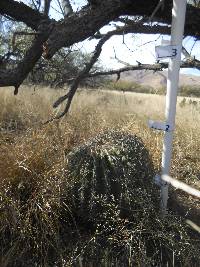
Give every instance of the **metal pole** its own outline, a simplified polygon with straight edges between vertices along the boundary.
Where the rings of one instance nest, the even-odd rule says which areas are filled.
[[[175,123],[176,107],[178,88],[181,57],[182,44],[184,29],[187,0],[174,0],[173,3],[172,18],[171,41],[171,45],[178,47],[175,51],[176,57],[169,59],[168,76],[167,84],[166,105],[165,115],[166,119],[166,125],[169,125],[168,131],[165,131],[163,147],[162,160],[162,175],[169,175],[172,152],[173,131],[175,127]],[[161,188],[161,208],[164,216],[167,212],[168,190],[168,184],[163,182]]]

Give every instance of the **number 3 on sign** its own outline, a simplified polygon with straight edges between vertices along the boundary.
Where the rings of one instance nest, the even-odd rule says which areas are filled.
[[[178,54],[178,47],[173,45],[168,45],[170,46],[156,46],[155,48],[156,56],[159,61],[159,59],[170,58],[176,58]]]
[[[172,57],[176,57],[177,55],[177,48],[173,48],[172,51]]]

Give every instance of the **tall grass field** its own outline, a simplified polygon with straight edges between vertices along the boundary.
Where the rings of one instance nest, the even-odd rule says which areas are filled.
[[[169,212],[164,219],[159,213],[159,189],[150,182],[143,182],[144,186],[133,186],[131,180],[134,176],[123,173],[124,187],[120,194],[125,194],[120,203],[112,196],[95,193],[96,185],[89,184],[103,177],[110,177],[110,169],[115,174],[112,179],[117,180],[118,175],[115,171],[116,161],[122,170],[126,170],[131,163],[133,148],[129,147],[129,140],[135,140],[146,149],[154,167],[152,175],[160,172],[163,135],[161,131],[149,129],[147,125],[148,119],[164,121],[165,96],[157,95],[102,90],[80,89],[76,95],[69,112],[64,118],[46,124],[44,123],[62,111],[63,105],[57,109],[52,108],[53,102],[60,96],[65,94],[65,90],[23,86],[17,96],[13,96],[13,88],[3,88],[0,92],[0,267],[58,266],[62,267],[75,266],[79,267],[144,266],[200,266],[200,234],[187,224],[186,219],[200,226],[200,200],[170,187]],[[200,99],[178,97],[176,127],[174,134],[173,155],[170,175],[200,190]],[[86,154],[90,152],[96,165],[92,168],[87,161]],[[94,153],[86,149],[97,142],[99,147]],[[87,213],[79,213],[80,203],[84,202]],[[94,140],[106,134],[101,144]],[[107,185],[112,187],[112,181],[106,178]],[[92,196],[86,203],[87,193]],[[101,167],[104,173],[99,174]],[[75,162],[71,159],[75,154]],[[82,191],[85,187],[90,191]]]

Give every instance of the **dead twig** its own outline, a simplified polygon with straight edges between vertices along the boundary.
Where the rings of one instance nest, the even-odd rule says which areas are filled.
[[[159,0],[158,4],[157,5],[154,10],[149,19],[149,22],[152,22],[153,19],[156,14],[161,7],[162,11],[164,8],[164,1],[166,0]]]

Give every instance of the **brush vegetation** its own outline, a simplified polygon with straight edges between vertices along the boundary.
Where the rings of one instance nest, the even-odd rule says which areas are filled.
[[[9,87],[0,91],[0,202],[0,243],[1,247],[0,266],[27,266],[140,266],[199,266],[200,257],[199,235],[184,222],[186,217],[198,224],[200,216],[199,212],[200,204],[198,200],[172,188],[170,192],[170,213],[163,219],[160,215],[158,207],[159,197],[158,188],[151,182],[154,173],[159,171],[162,145],[162,133],[148,129],[146,123],[148,118],[164,120],[164,96],[91,90],[80,90],[76,96],[69,114],[61,120],[48,124],[42,123],[60,111],[51,109],[53,101],[64,92],[45,88],[28,88],[24,87],[16,98]],[[200,190],[200,143],[199,139],[200,127],[200,116],[199,101],[196,105],[180,97],[178,101],[177,125],[174,141],[174,149],[171,175],[195,187]]]
[[[162,87],[155,88],[150,85],[147,85],[141,84],[137,82],[125,80],[121,80],[117,81],[104,81],[104,86],[106,89],[113,90],[128,92],[142,93],[149,94],[153,94],[164,95],[165,93],[165,87],[161,86]],[[183,85],[181,86],[180,86],[178,95],[180,96],[189,97],[193,97],[200,98],[200,87],[196,85]]]

